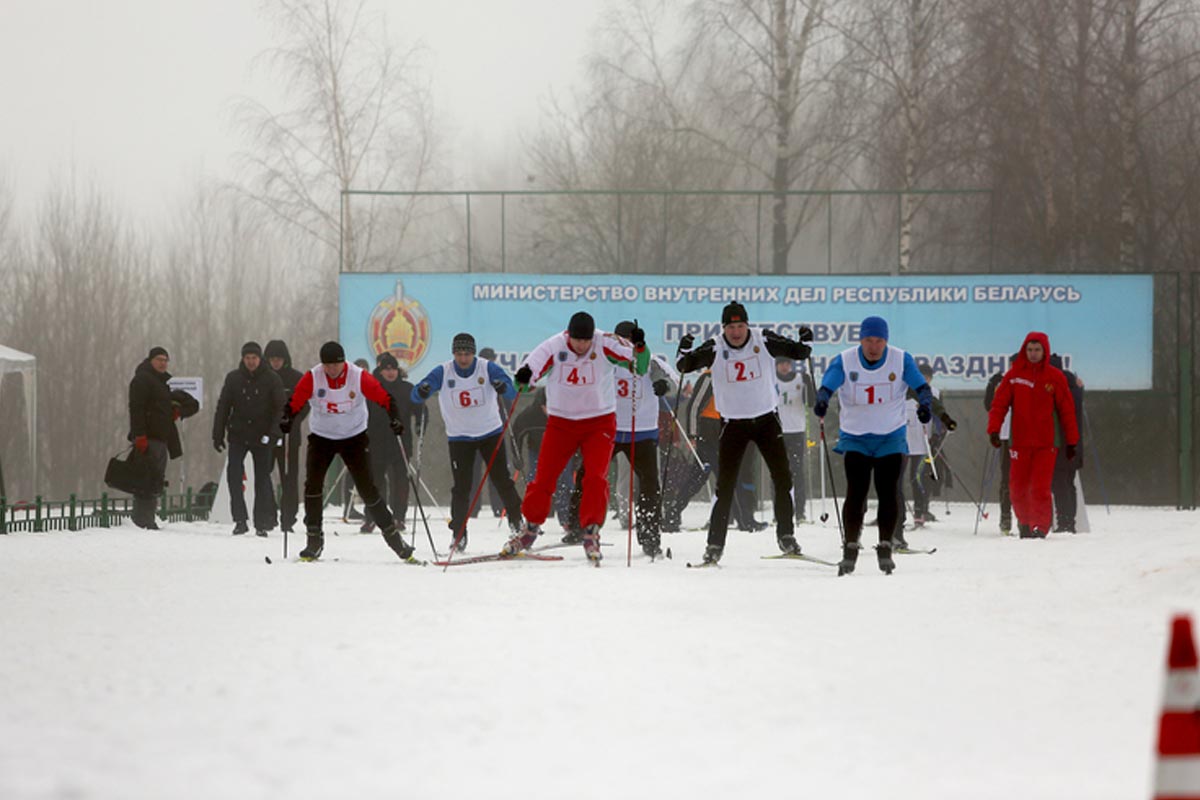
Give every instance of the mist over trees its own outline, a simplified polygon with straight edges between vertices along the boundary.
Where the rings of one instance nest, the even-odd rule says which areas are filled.
[[[694,0],[621,0],[598,19],[586,72],[567,97],[547,97],[543,119],[526,137],[523,165],[540,190],[627,190],[641,194],[532,197],[512,212],[509,269],[593,272],[834,272],[1191,271],[1200,258],[1200,0]],[[15,214],[13,189],[0,180],[0,342],[39,356],[40,482],[45,496],[98,493],[105,460],[125,444],[127,381],[152,344],[167,347],[175,375],[204,376],[210,405],[243,340],[284,338],[300,369],[336,330],[336,269],[453,268],[465,238],[439,234],[439,223],[461,223],[460,209],[396,199],[339,203],[344,189],[413,190],[467,188],[448,166],[419,30],[394,35],[403,21],[385,19],[368,0],[278,0],[265,4],[278,36],[259,64],[288,88],[279,109],[249,97],[236,100],[235,122],[246,141],[235,181],[203,185],[163,203],[174,209],[169,223],[148,230],[106,197],[105,188],[65,177],[44,192],[29,215]],[[217,473],[209,406],[183,426],[189,484]],[[10,496],[28,493],[16,425],[0,433]],[[983,195],[928,195],[944,189],[984,189]],[[844,190],[885,191],[860,197],[824,194]]]

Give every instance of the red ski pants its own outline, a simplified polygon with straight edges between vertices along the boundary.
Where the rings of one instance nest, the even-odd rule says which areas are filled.
[[[605,520],[609,492],[608,469],[612,454],[616,428],[615,413],[579,420],[549,416],[538,456],[536,472],[533,481],[528,485],[522,507],[522,514],[529,523],[539,525],[544,523],[549,513],[558,477],[576,451],[581,449],[584,475],[578,522],[584,528],[592,524],[601,525]]]
[[[1011,505],[1018,522],[1049,533],[1053,514],[1051,487],[1058,448],[1052,447],[1032,447],[1010,448],[1010,483]]]

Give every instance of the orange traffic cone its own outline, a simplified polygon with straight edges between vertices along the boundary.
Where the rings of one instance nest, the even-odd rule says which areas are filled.
[[[1190,617],[1182,615],[1173,618],[1162,712],[1160,722],[1154,798],[1158,800],[1200,800],[1200,676]]]

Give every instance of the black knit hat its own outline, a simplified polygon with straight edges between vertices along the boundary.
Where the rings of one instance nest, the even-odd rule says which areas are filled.
[[[165,356],[169,358],[169,355],[166,349],[160,346],[155,346],[150,349],[148,357],[149,359],[153,359],[158,356]]]
[[[745,307],[741,304],[735,301],[725,306],[722,312],[721,322],[722,326],[737,322],[748,323],[748,316]]]
[[[471,334],[464,332],[460,332],[453,337],[452,346],[452,352],[455,353],[462,351],[468,352],[472,354],[476,354],[476,343],[474,338]]]
[[[262,347],[256,342],[252,341],[248,341],[241,347],[241,354],[243,357],[248,354],[254,354],[261,358],[263,355]]]
[[[385,351],[378,354],[376,359],[378,369],[399,369],[398,361],[390,351]]]
[[[570,319],[567,331],[571,338],[583,340],[589,340],[593,338],[595,329],[595,323],[593,317],[586,312],[581,311],[575,313]]]
[[[343,347],[337,341],[328,341],[321,346],[320,351],[320,362],[323,364],[332,364],[346,361]]]

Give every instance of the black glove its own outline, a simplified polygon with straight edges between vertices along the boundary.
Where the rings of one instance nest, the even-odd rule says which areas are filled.
[[[826,389],[822,388],[818,393],[814,407],[814,412],[816,416],[823,419],[827,414],[830,395]]]
[[[403,423],[399,417],[391,417],[389,420],[389,426],[392,432],[397,436],[399,436],[403,433],[404,429]]]
[[[645,331],[637,325],[637,321],[634,319],[634,326],[630,332],[629,341],[636,347],[644,347],[646,342],[645,335]]]
[[[498,394],[502,395],[507,391],[507,383],[501,379],[496,379],[491,382],[491,385]]]
[[[530,384],[532,377],[532,370],[528,365],[524,365],[518,369],[514,376],[515,383],[519,386],[517,388],[526,387]]]
[[[279,426],[281,433],[285,435],[290,434],[291,427],[294,419],[289,406],[285,406],[282,419]]]
[[[953,431],[957,429],[957,424],[955,420],[949,416],[949,414],[944,412],[940,417],[942,422],[948,431]]]
[[[226,446],[224,440],[220,438],[214,438],[213,443],[214,448],[216,452],[220,453],[224,451]]]
[[[798,330],[798,340],[801,342],[810,342],[813,340],[814,336],[812,329],[807,326],[801,326]]]
[[[660,397],[666,394],[669,390],[670,386],[669,382],[665,379],[660,378],[652,383],[652,387],[655,395]]]
[[[926,404],[919,404],[917,411],[917,419],[923,424],[928,423],[932,417],[931,407]]]
[[[676,352],[681,352],[687,350],[691,350],[694,345],[695,338],[694,335],[689,333],[681,338]]]
[[[1002,444],[1000,437],[998,433],[991,433],[989,436],[989,440],[991,444],[994,448],[1000,448]]]
[[[1065,450],[1066,457],[1069,462],[1075,462],[1077,458],[1078,452],[1077,444],[1067,444]]]
[[[426,399],[431,395],[432,391],[431,386],[427,383],[423,382],[416,387],[417,395],[422,399]]]

